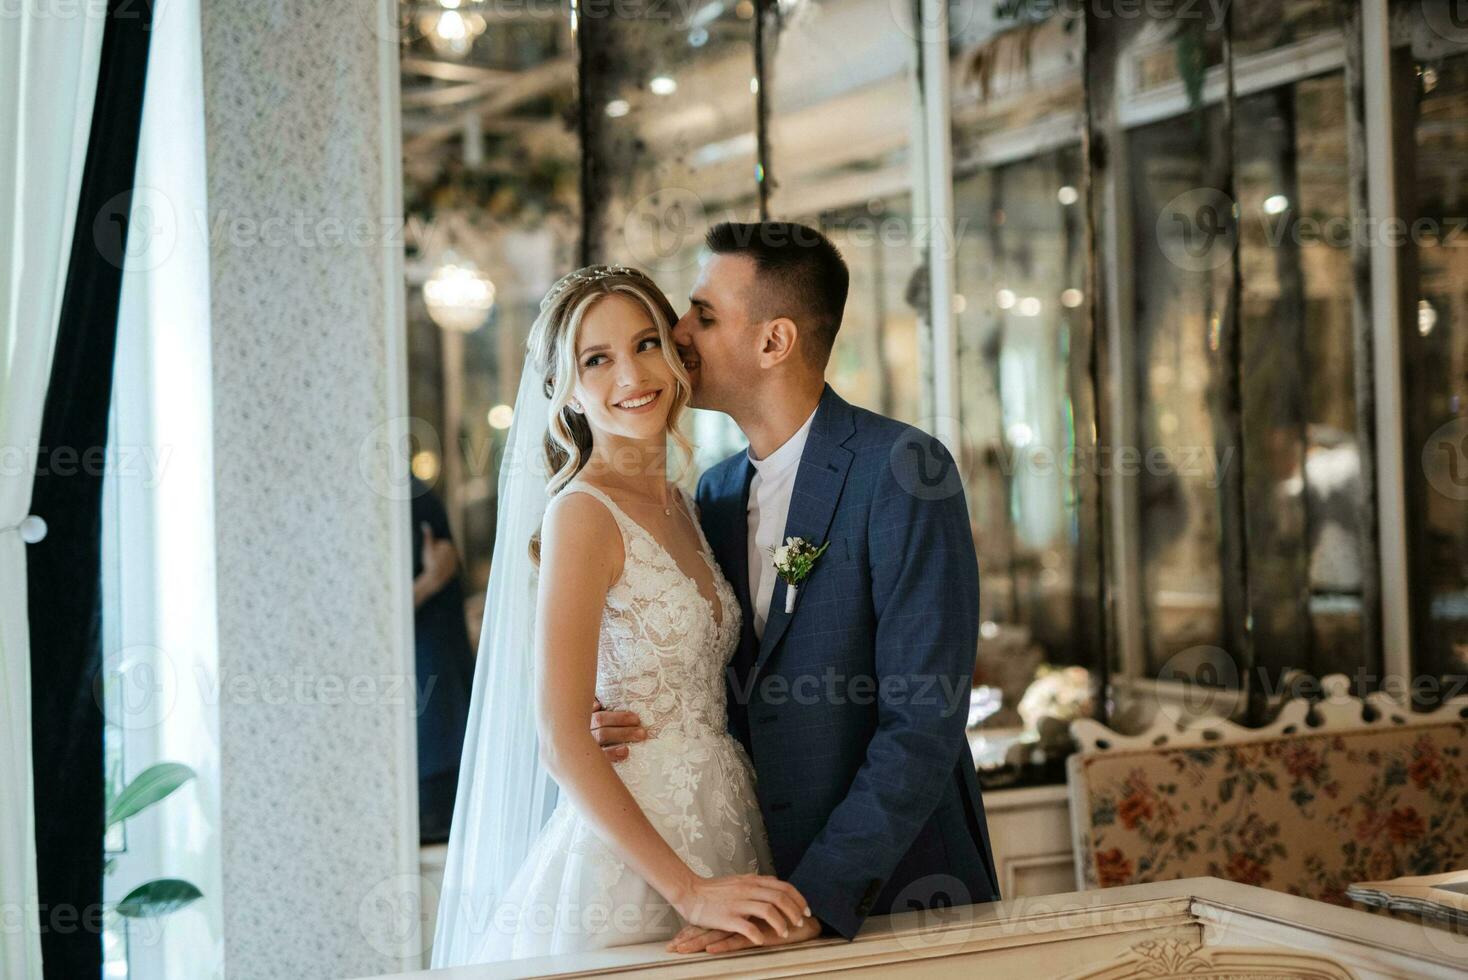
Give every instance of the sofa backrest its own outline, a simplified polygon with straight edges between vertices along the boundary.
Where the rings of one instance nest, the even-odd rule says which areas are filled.
[[[1184,729],[1163,726],[1138,736],[1118,735],[1090,721],[1072,727],[1084,747],[1068,761],[1072,823],[1080,888],[1090,888],[1196,876],[1213,876],[1345,905],[1345,890],[1352,882],[1436,873],[1468,867],[1468,702],[1454,702],[1428,714],[1413,715],[1397,703],[1374,696],[1364,719],[1360,700],[1344,697],[1344,676],[1323,680],[1335,694],[1312,728],[1306,702],[1288,702],[1274,723],[1256,731],[1223,722],[1210,722]]]

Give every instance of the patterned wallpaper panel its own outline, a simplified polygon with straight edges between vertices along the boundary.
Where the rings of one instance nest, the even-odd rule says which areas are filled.
[[[413,967],[391,957],[410,869],[397,866],[417,814],[401,764],[411,750],[412,676],[404,676],[396,603],[406,604],[409,568],[394,568],[395,509],[408,506],[380,477],[388,453],[380,435],[390,404],[389,331],[400,329],[397,293],[384,283],[384,249],[400,247],[379,221],[387,194],[380,151],[379,38],[370,18],[379,0],[203,0],[202,16],[211,253],[217,529],[225,974],[232,980],[373,975]]]

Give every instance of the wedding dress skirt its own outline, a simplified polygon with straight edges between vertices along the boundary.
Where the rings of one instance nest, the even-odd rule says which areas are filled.
[[[629,755],[614,768],[655,828],[695,872],[706,877],[748,873],[771,874],[773,866],[755,792],[752,764],[742,746],[727,733],[724,670],[738,643],[741,613],[732,589],[712,558],[700,528],[702,554],[712,573],[719,608],[709,601],[655,538],[594,487],[573,484],[562,491],[591,493],[611,511],[624,537],[624,572],[608,593],[599,636],[597,695],[603,706],[637,712],[649,737],[629,745]],[[552,955],[669,939],[684,925],[678,914],[602,840],[564,794],[486,925],[474,963]]]

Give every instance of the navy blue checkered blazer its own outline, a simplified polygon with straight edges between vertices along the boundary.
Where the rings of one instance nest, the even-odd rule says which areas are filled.
[[[740,600],[744,623],[740,646],[728,670],[729,727],[751,755],[777,874],[797,886],[825,926],[850,939],[868,915],[993,901],[1000,898],[981,796],[964,733],[979,627],[977,562],[960,475],[943,445],[915,428],[850,405],[825,386],[797,471],[784,535],[830,545],[799,589],[794,614],[785,613],[786,583],[777,581],[762,641],[754,637],[747,554],[747,504],[753,468],[742,451],[704,473],[696,495],[705,534]]]

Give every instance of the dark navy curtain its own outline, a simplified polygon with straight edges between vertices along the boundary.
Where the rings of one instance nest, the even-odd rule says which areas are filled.
[[[47,521],[48,536],[28,548],[34,786],[41,941],[45,977],[51,980],[100,977],[102,964],[101,925],[104,813],[103,714],[96,688],[101,657],[100,565],[102,485],[123,259],[136,160],[153,9],[152,0],[110,0],[76,221],[44,411],[31,511]]]

